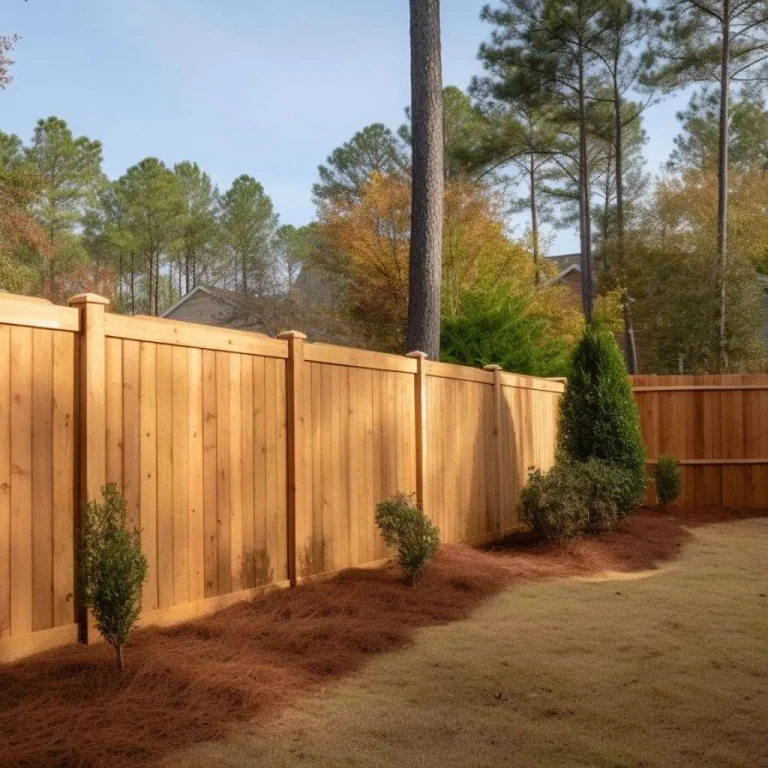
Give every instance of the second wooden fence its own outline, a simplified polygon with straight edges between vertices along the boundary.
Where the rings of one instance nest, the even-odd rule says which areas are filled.
[[[660,454],[672,454],[680,460],[683,477],[683,490],[680,503],[687,505],[768,508],[768,374],[749,375],[633,376],[634,395],[640,412],[649,470]]]

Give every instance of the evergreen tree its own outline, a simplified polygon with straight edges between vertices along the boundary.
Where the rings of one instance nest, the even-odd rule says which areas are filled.
[[[55,279],[88,259],[78,233],[88,210],[96,204],[99,188],[103,181],[101,170],[102,154],[101,143],[83,136],[75,138],[64,120],[54,117],[38,121],[27,155],[43,181],[41,192],[34,205],[34,212],[53,247],[53,254],[46,261],[44,269],[44,287],[52,292]]]
[[[645,452],[637,407],[634,401],[625,363],[612,333],[591,325],[586,331],[575,351],[565,393],[561,399],[558,438],[558,453],[561,459],[579,462],[597,459],[616,464],[632,472],[638,500],[643,492],[645,478],[644,470]]]
[[[218,191],[212,182],[209,175],[201,170],[198,164],[186,161],[173,166],[181,197],[183,209],[179,224],[180,231],[175,250],[175,257],[178,267],[179,294],[184,294],[193,289],[204,275],[210,280],[216,270],[213,263],[220,232],[216,216],[216,209],[218,198]]]
[[[682,125],[682,133],[675,138],[675,148],[668,163],[668,168],[673,171],[681,171],[690,168],[704,170],[717,167],[719,123],[718,93],[710,89],[701,89],[693,94],[686,109],[676,114]],[[732,100],[729,109],[730,118],[728,155],[730,168],[737,173],[753,170],[768,170],[768,113],[761,93],[750,90],[744,90]]]
[[[578,217],[582,259],[582,295],[585,317],[590,320],[593,306],[592,239],[588,110],[598,78],[596,49],[603,30],[599,23],[604,4],[598,0],[503,0],[500,8],[484,7],[481,17],[494,25],[491,41],[481,46],[480,57],[495,82],[495,95],[510,102],[522,98],[551,106],[562,135],[572,132],[576,145],[576,165],[575,174],[579,212]]]
[[[260,183],[250,176],[242,175],[236,179],[221,200],[221,224],[223,241],[230,254],[231,276],[234,287],[241,292],[262,294],[274,288],[275,278],[273,254],[274,238],[278,224],[278,216],[274,211],[271,200]]]
[[[347,142],[333,151],[324,165],[320,165],[318,169],[320,181],[313,186],[313,196],[317,202],[340,199],[348,203],[358,200],[364,188],[374,173],[388,175],[403,172],[408,166],[406,148],[397,136],[388,128],[380,123],[375,123],[360,130]]]
[[[170,252],[180,235],[181,218],[184,208],[177,177],[161,160],[149,157],[130,168],[116,183],[116,192],[124,211],[121,215],[119,247],[124,248],[131,260],[130,271],[131,308],[152,315],[158,315],[164,303],[172,298],[166,279],[162,279],[162,273]]]

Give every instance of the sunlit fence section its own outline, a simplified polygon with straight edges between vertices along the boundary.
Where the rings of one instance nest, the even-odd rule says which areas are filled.
[[[93,626],[76,611],[74,577],[79,510],[85,499],[97,497],[105,483],[115,483],[125,497],[149,563],[149,576],[142,595],[142,623],[171,623],[217,609],[271,587],[284,586],[353,566],[376,564],[388,556],[374,523],[375,504],[396,492],[412,493],[439,527],[443,542],[484,542],[516,528],[519,495],[531,466],[548,467],[554,459],[557,403],[563,383],[432,362],[420,355],[400,356],[312,343],[300,333],[288,332],[275,339],[258,334],[146,317],[111,314],[101,296],[76,296],[68,309],[5,294],[0,295],[0,660],[93,635]]]

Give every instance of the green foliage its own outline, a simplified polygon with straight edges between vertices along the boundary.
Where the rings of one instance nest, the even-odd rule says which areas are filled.
[[[619,465],[632,473],[634,498],[639,501],[645,486],[644,464],[645,452],[640,426],[639,414],[634,400],[623,357],[612,334],[593,325],[587,329],[574,354],[570,376],[560,406],[558,442],[558,456],[560,460],[580,462],[597,459]]]
[[[530,473],[527,484],[522,490],[520,502],[521,519],[546,538],[555,541],[564,541],[578,536],[586,530],[589,519],[589,514],[581,476],[572,469],[572,465],[565,463],[557,465],[547,472],[536,469]]]
[[[530,310],[530,296],[516,294],[506,285],[498,285],[492,288],[479,287],[462,295],[457,316],[443,318],[441,337],[441,358],[444,362],[470,366],[499,365],[506,371],[539,376],[563,376],[567,374],[569,359],[572,349],[568,338],[560,335],[557,328],[545,317]]]
[[[598,534],[611,530],[628,514],[635,502],[635,479],[632,472],[622,467],[605,461],[591,459],[584,462],[561,462],[546,473],[537,469],[531,472],[528,483],[522,492],[520,506],[522,519],[545,538],[556,541],[564,541],[586,533]]]
[[[679,460],[672,455],[662,454],[658,458],[653,472],[656,494],[661,504],[665,506],[675,501],[680,495],[682,488],[682,479]]]
[[[413,497],[403,493],[399,493],[377,504],[375,519],[386,545],[395,549],[397,562],[411,577],[415,585],[439,545],[439,530],[430,520],[419,506],[414,503]]]
[[[235,287],[244,293],[253,292],[260,294],[266,291],[273,276],[270,272],[272,242],[278,225],[278,216],[274,211],[272,202],[261,184],[249,175],[240,175],[221,199],[221,219],[223,239],[235,268]]]
[[[327,164],[318,166],[320,182],[313,186],[313,195],[316,201],[341,200],[348,203],[358,200],[373,174],[394,175],[400,174],[407,165],[407,159],[404,145],[393,132],[381,123],[375,123],[360,130],[347,142],[335,149],[327,159]]]
[[[675,147],[667,166],[674,171],[689,168],[705,169],[717,163],[719,134],[719,93],[711,88],[705,88],[693,93],[686,109],[676,113],[684,131],[674,139]],[[764,169],[768,164],[768,113],[761,92],[752,90],[738,92],[737,98],[732,98],[730,105],[728,147],[729,167],[738,172],[757,168]]]
[[[55,249],[44,262],[39,265],[45,276],[46,286],[50,291],[56,278],[85,262],[87,255],[78,232],[88,209],[97,204],[97,195],[103,180],[101,169],[102,157],[102,144],[85,136],[75,137],[65,120],[53,116],[37,122],[31,145],[26,151],[27,158],[35,168],[42,181],[41,193],[33,205],[34,213]]]
[[[82,534],[78,565],[78,593],[80,604],[91,609],[97,628],[107,642],[116,649],[119,668],[123,666],[122,648],[140,611],[141,589],[147,577],[148,563],[141,549],[140,531],[129,529],[126,502],[113,483],[102,488],[103,504],[91,499],[85,507],[85,525]]]

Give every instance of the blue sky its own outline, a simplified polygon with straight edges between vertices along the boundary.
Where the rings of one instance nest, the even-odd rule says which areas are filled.
[[[240,173],[250,173],[263,183],[283,222],[300,225],[312,219],[311,189],[320,162],[358,129],[374,121],[399,126],[409,97],[408,1],[399,0],[149,0],[4,0],[1,34],[17,33],[23,37],[15,52],[14,83],[0,95],[0,130],[17,133],[27,142],[37,119],[51,114],[66,119],[75,133],[103,141],[105,172],[113,178],[144,157],[154,155],[171,164],[185,159],[197,161],[223,190]],[[442,0],[444,82],[465,88],[480,69],[476,51],[490,30],[478,19],[483,0]],[[655,172],[667,157],[678,129],[675,112],[684,102],[680,97],[655,107],[648,113],[648,170]],[[574,233],[559,233],[553,251],[574,250],[578,244]]]

